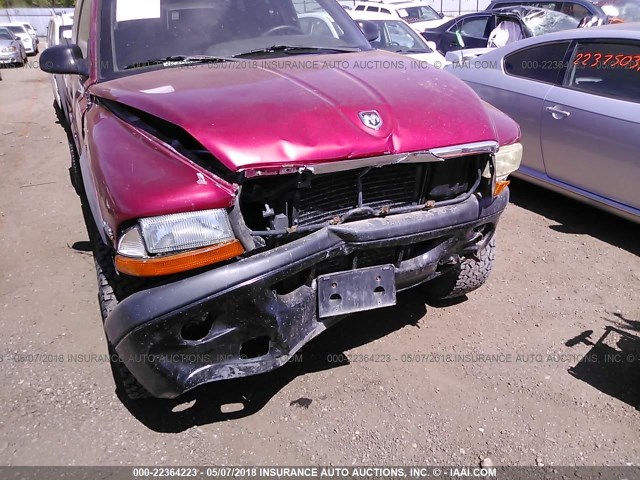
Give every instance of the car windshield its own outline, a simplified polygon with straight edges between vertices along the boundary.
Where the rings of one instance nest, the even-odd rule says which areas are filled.
[[[0,29],[0,39],[5,40],[13,40],[13,38],[8,30],[4,29]]]
[[[399,8],[397,11],[400,17],[404,20],[409,23],[413,23],[421,21],[440,20],[440,16],[434,9],[429,6],[425,6],[405,7]]]
[[[7,26],[3,28],[6,28],[16,34],[16,35],[21,34],[28,34],[23,27],[17,26]]]
[[[523,15],[522,20],[535,37],[536,36],[579,27],[579,21],[575,18],[560,12],[542,9],[533,9]]]
[[[67,39],[71,39],[72,37],[72,26],[61,26],[59,29],[59,38],[60,40]]]
[[[371,45],[375,48],[401,53],[431,53],[432,51],[421,36],[404,22],[395,20],[374,20],[370,21],[377,26],[379,33],[377,39],[371,41]]]
[[[142,2],[127,0],[108,0],[103,2],[100,66],[102,78],[125,75],[153,68],[167,68],[191,63],[225,61],[233,57],[258,58],[315,53],[327,54],[371,49],[363,34],[335,0],[146,0]]]
[[[600,7],[614,22],[617,21],[629,22],[640,21],[640,0],[603,0],[601,1],[595,1],[594,4]]]

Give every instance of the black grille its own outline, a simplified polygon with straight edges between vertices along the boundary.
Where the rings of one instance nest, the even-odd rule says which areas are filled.
[[[322,225],[339,216],[343,222],[345,214],[350,211],[348,221],[372,215],[365,208],[373,209],[379,215],[382,208],[395,209],[423,204],[428,201],[442,201],[454,198],[469,191],[487,162],[488,156],[468,156],[431,163],[399,164],[314,175],[308,172],[297,174],[251,179],[243,184],[241,196],[241,209],[246,224],[254,231],[281,230],[286,227],[296,226]],[[359,207],[364,207],[365,211],[353,211]]]
[[[341,172],[316,176],[311,179],[309,188],[300,189],[300,197],[298,225],[306,225],[320,223],[331,220],[335,215],[341,215],[354,208],[358,207],[358,178],[361,174],[363,207],[379,208],[386,206],[393,208],[412,205],[418,203],[419,187],[425,181],[419,165],[414,165],[399,165],[377,168],[366,171],[361,170]]]

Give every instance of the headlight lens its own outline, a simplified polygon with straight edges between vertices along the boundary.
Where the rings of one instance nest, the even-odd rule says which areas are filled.
[[[157,254],[173,252],[202,247],[230,241],[235,238],[226,212],[223,208],[196,212],[175,214],[141,219],[139,224],[146,249],[150,254]]]
[[[13,46],[9,47],[6,47],[2,49],[2,50],[3,53],[7,53],[11,52],[12,53],[17,51],[17,48]]]
[[[507,176],[515,171],[520,167],[523,151],[522,143],[516,143],[511,145],[501,146],[499,150],[495,155],[496,173],[496,180],[504,180]]]

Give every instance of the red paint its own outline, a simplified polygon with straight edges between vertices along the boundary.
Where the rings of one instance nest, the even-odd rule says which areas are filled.
[[[484,104],[470,88],[450,74],[434,68],[424,69],[410,68],[411,63],[404,59],[406,69],[358,68],[365,62],[398,62],[404,58],[387,52],[372,51],[351,54],[304,56],[307,64],[318,63],[317,68],[274,68],[274,60],[269,61],[269,68],[234,68],[229,64],[171,68],[143,73],[94,85],[89,89],[92,94],[114,100],[147,112],[182,127],[193,135],[226,166],[233,170],[283,166],[415,151],[486,140],[501,140],[505,143],[513,143],[517,126],[511,120]],[[379,131],[369,130],[361,122],[357,113],[377,109],[385,122]],[[174,93],[152,94],[141,92],[170,86]],[[322,68],[324,62],[343,65],[339,68]]]
[[[93,177],[103,218],[114,232],[118,232],[122,223],[144,217],[214,208],[225,208],[232,205],[235,195],[235,187],[224,182],[181,156],[160,142],[120,120],[108,111],[97,105],[87,111],[86,121],[90,135],[88,145],[89,172]],[[204,177],[205,183],[198,179],[198,172]]]

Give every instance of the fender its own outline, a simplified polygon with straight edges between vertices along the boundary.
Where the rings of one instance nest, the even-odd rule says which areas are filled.
[[[238,186],[224,181],[180,154],[165,143],[127,123],[97,103],[86,111],[86,123],[92,127],[85,138],[85,145],[81,157],[81,168],[89,205],[96,223],[101,230],[111,230],[111,243],[115,242],[121,229],[139,218],[216,208],[230,208],[234,202]],[[105,241],[105,233],[101,232]]]

